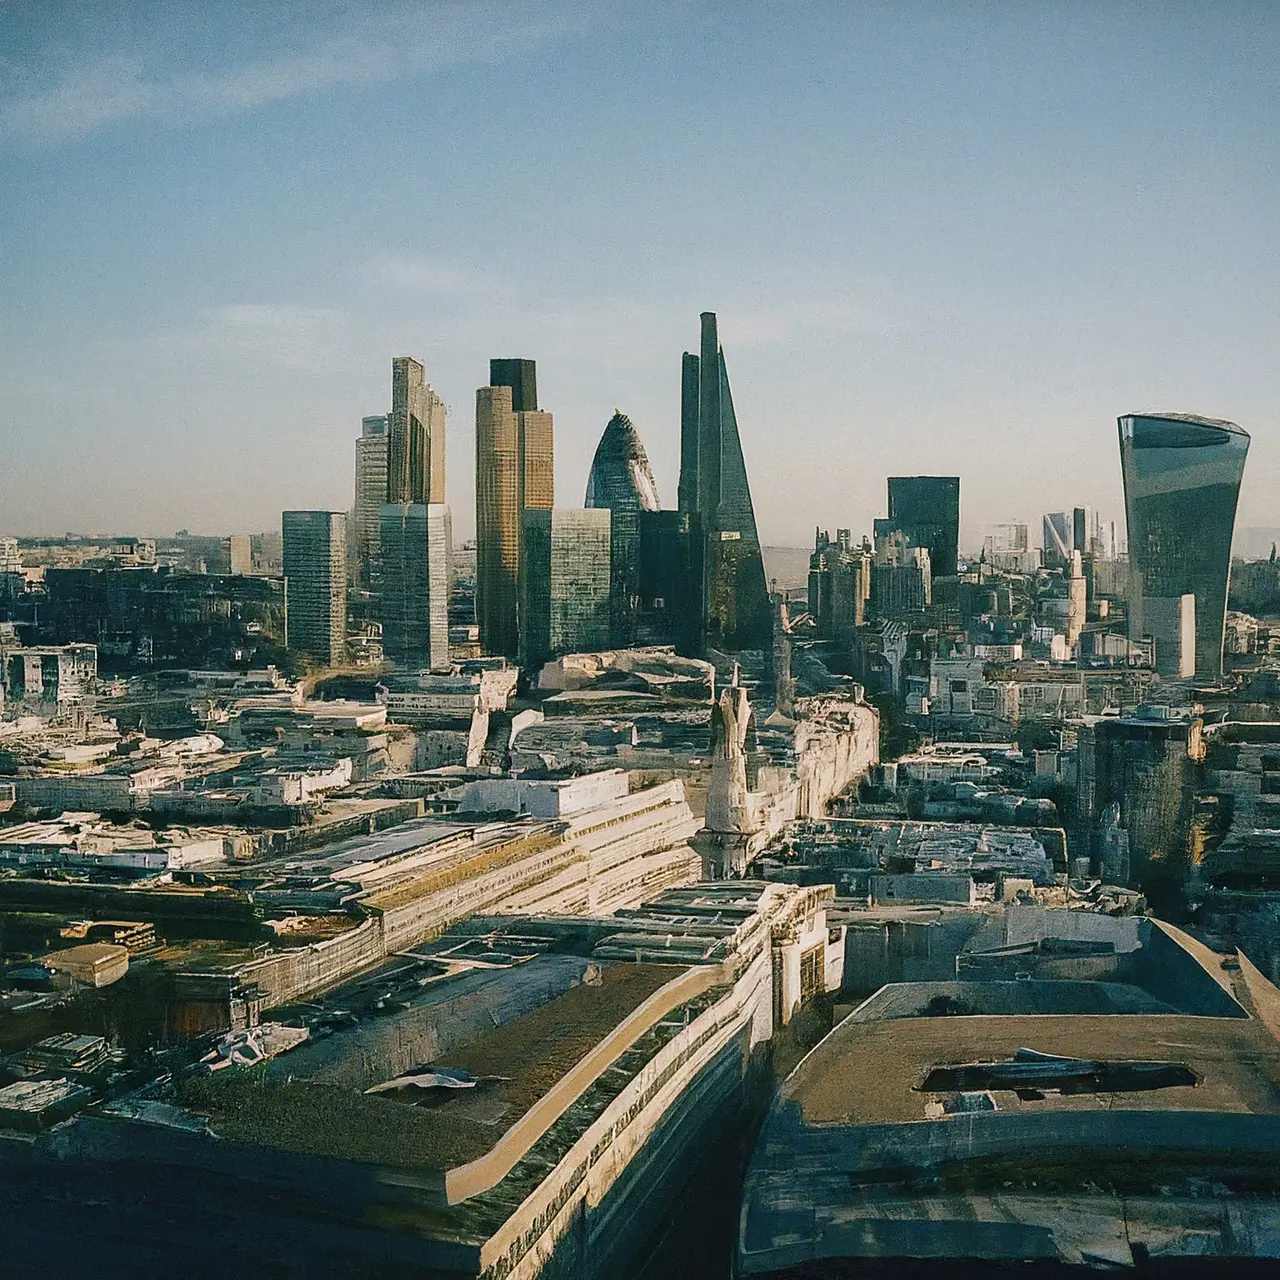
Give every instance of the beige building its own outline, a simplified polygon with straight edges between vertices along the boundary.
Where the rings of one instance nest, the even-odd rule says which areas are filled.
[[[518,600],[523,510],[552,508],[554,504],[553,417],[537,408],[531,361],[492,361],[490,371],[495,384],[477,390],[476,425],[476,608],[482,646],[490,653],[515,656],[519,645]],[[512,374],[510,366],[519,366],[520,377]],[[496,381],[506,376],[512,386]]]

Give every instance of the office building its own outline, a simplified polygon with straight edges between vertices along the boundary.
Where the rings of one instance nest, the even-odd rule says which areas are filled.
[[[739,432],[714,313],[702,313],[700,354],[684,353],[682,373],[681,461],[678,504],[681,511],[699,514],[705,544],[701,614],[707,647],[724,652],[771,649],[773,625],[762,558]]]
[[[284,571],[287,582],[288,618],[288,644],[322,666],[339,666],[345,661],[347,613],[347,541],[346,514],[339,511],[285,511],[282,516]]]
[[[533,360],[493,360],[490,367],[491,385],[477,390],[476,427],[476,612],[482,646],[491,654],[514,657],[518,653],[520,634],[518,611],[523,510],[550,510],[554,501],[553,415],[536,407],[536,376]]]
[[[1203,720],[1183,709],[1161,706],[1140,706],[1134,714],[1126,716],[1087,716],[1078,728],[1076,805],[1078,825],[1092,833],[1105,823],[1108,806],[1118,804],[1120,825],[1127,831],[1132,884],[1145,890],[1165,894],[1177,891],[1190,870],[1189,840],[1195,792],[1193,784],[1194,769],[1204,758]]]
[[[1046,568],[1065,568],[1070,560],[1070,553],[1074,549],[1072,516],[1066,512],[1055,512],[1044,515],[1042,529],[1043,563]]]
[[[682,656],[697,657],[701,643],[701,596],[705,545],[697,512],[658,510],[640,512],[640,600],[637,622],[637,641],[644,644],[672,644]]]
[[[1073,508],[1073,547],[1084,557],[1092,557],[1101,553],[1101,524],[1097,511],[1089,506]]]
[[[410,669],[449,667],[449,616],[451,533],[448,507],[438,503],[386,503],[380,509],[379,541],[382,549],[378,612],[382,627],[383,656],[387,661]]]
[[[537,411],[536,361],[527,359],[499,359],[490,360],[490,385],[511,388],[513,411],[520,412]]]
[[[637,615],[640,601],[641,515],[661,509],[657,488],[642,442],[630,419],[616,410],[599,442],[588,479],[585,501],[586,508],[608,508],[611,514],[611,644],[624,648],[635,642]]]
[[[834,543],[827,532],[815,530],[815,548],[810,558],[808,581],[808,606],[821,638],[832,641],[844,648],[851,646],[854,632],[866,623],[866,609],[872,592],[872,555],[867,547],[853,547],[849,529],[839,529]]]
[[[884,524],[905,533],[909,545],[928,549],[933,575],[940,577],[954,576],[957,572],[960,502],[960,479],[953,476],[888,477],[888,519]],[[877,521],[877,533],[881,523]]]
[[[519,586],[520,663],[534,670],[550,659],[564,653],[591,652],[608,648],[610,633],[610,511],[602,508],[570,509],[534,508],[522,512],[523,540]]]
[[[386,501],[398,503],[443,503],[445,499],[445,406],[425,379],[424,366],[414,358],[405,356],[392,359],[392,406],[387,425],[388,437],[387,461],[388,483]]]
[[[374,615],[382,628],[383,657],[396,665],[414,669],[448,666],[448,601],[451,583],[451,545],[449,512],[445,504],[446,407],[426,379],[423,364],[407,356],[392,360],[392,408],[387,417],[365,417],[357,447],[356,506],[356,550],[360,583],[376,596]]]
[[[376,578],[380,540],[381,506],[388,501],[388,415],[371,415],[363,418],[361,435],[356,441],[355,491],[353,509],[354,558],[353,575],[356,585],[372,590]]]
[[[1195,597],[1195,676],[1202,681],[1220,678],[1233,531],[1239,488],[1251,437],[1237,425],[1225,421],[1178,414],[1122,416],[1118,421],[1131,567],[1129,601],[1130,636],[1135,639],[1151,634],[1147,601],[1164,601],[1154,607],[1163,619],[1177,618],[1177,609],[1167,603],[1190,593]]]
[[[1087,620],[1087,584],[1083,571],[1083,563],[1080,551],[1072,549],[1069,559],[1068,594],[1065,633],[1065,640],[1068,648],[1075,648]]]

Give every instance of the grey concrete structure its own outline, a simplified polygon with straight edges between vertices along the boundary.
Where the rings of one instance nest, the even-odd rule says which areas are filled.
[[[1233,531],[1240,484],[1250,442],[1249,434],[1231,422],[1180,414],[1134,414],[1118,419],[1131,566],[1129,612],[1131,639],[1148,634],[1145,603],[1148,599],[1168,601],[1190,593],[1195,596],[1196,678],[1211,681],[1220,677]]]
[[[284,571],[287,580],[288,622],[288,644],[323,665],[341,665],[346,655],[347,518],[344,512],[316,511],[285,511],[282,516]]]
[[[1170,1266],[1171,1273],[1226,1275],[1243,1259],[1270,1257],[1280,1222],[1280,1203],[1271,1173],[1280,1154],[1279,992],[1243,956],[1227,971],[1221,957],[1167,925],[1103,918],[1090,925],[1119,927],[1097,939],[1096,958],[1116,972],[1103,999],[1094,981],[1051,980],[930,983],[884,989],[849,1015],[787,1079],[761,1132],[744,1188],[735,1275],[746,1277],[988,1274],[987,1268],[1036,1266],[1050,1275],[1078,1269]]]

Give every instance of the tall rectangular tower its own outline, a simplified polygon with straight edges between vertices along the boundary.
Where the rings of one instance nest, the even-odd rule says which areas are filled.
[[[445,499],[445,406],[425,379],[424,367],[418,360],[406,356],[394,358],[392,362],[392,406],[388,422],[388,476],[387,501],[406,503],[443,503]]]
[[[888,524],[905,534],[909,545],[928,549],[933,573],[942,578],[957,574],[960,501],[960,479],[954,476],[888,477]]]
[[[451,581],[451,533],[448,509],[444,504],[388,503],[380,507],[380,542],[382,549],[382,569],[379,581],[379,617],[383,627],[383,656],[390,662],[410,669],[449,667],[448,610]]]
[[[519,358],[499,358],[490,360],[490,385],[507,387],[512,390],[512,407],[517,413],[537,410],[536,361]]]
[[[476,609],[482,646],[490,653],[515,657],[519,651],[519,576],[521,560],[522,514],[526,509],[549,510],[554,504],[554,432],[552,415],[537,408],[535,362],[523,360],[496,360],[491,363],[491,377],[508,379],[477,390],[476,427]]]
[[[522,512],[523,540],[520,576],[519,655],[522,667],[536,668],[552,657],[567,653],[599,651],[608,647],[610,635],[610,543],[611,513],[604,507],[577,509],[532,509]]]
[[[355,496],[353,511],[355,560],[353,577],[357,584],[367,589],[374,587],[378,564],[380,540],[380,509],[388,499],[388,414],[363,417],[361,435],[356,442]]]
[[[324,666],[337,666],[345,662],[347,619],[347,533],[345,512],[297,510],[282,513],[282,528],[284,573],[287,580],[288,645]]]

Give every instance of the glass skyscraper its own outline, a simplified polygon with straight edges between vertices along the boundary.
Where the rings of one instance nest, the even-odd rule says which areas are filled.
[[[707,646],[723,652],[771,649],[773,626],[761,550],[739,432],[714,313],[702,313],[700,353],[683,355],[681,451],[679,511],[697,515],[705,542],[701,614]]]
[[[1178,638],[1164,625],[1159,636],[1151,629],[1157,619],[1178,616],[1168,604],[1189,593],[1195,597],[1195,675],[1202,680],[1220,677],[1233,531],[1239,488],[1251,437],[1242,428],[1230,422],[1181,414],[1125,415],[1118,422],[1131,565],[1130,569],[1130,636],[1155,635],[1158,664],[1162,634],[1167,648]]]
[[[954,476],[888,477],[888,520],[875,522],[876,534],[896,530],[906,534],[908,545],[929,550],[931,568],[935,577],[954,576],[957,572],[960,507],[960,479]]]
[[[645,450],[636,430],[627,416],[616,410],[600,440],[588,479],[585,501],[586,508],[608,508],[611,513],[611,643],[622,648],[635,643],[637,612],[641,591],[641,513],[659,511],[660,503],[656,485]]]

